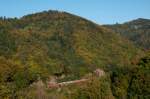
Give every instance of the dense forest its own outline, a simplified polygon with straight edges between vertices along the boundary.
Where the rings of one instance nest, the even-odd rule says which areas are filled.
[[[137,29],[137,33],[141,33],[142,30],[147,32],[144,32],[145,36],[138,34],[138,39],[135,35],[136,40],[128,39],[115,31],[105,26],[101,26],[81,17],[67,13],[68,12],[50,11],[52,10],[38,13],[27,15],[20,18],[9,18],[1,17],[0,20],[0,98],[5,99],[73,99],[150,99],[150,84],[149,86],[150,78],[150,52],[142,49],[149,49],[149,39],[148,35],[150,34],[148,31],[149,27],[144,25],[139,31]],[[65,75],[60,81],[68,81],[78,79],[80,79],[89,73],[98,68],[105,71],[105,76],[99,78],[95,77],[91,77],[92,80],[88,82],[81,86],[77,85],[67,86],[60,89],[51,89],[47,88],[47,82],[51,76],[58,74]],[[34,84],[40,81],[44,84],[40,88]],[[141,42],[141,39],[146,40],[145,43],[139,43],[137,42]],[[142,47],[138,47],[133,43],[137,43]],[[125,31],[121,28],[118,28],[123,31]],[[117,28],[114,25],[113,28]],[[134,35],[130,37],[133,38]]]
[[[117,24],[119,23],[112,25],[107,25],[105,26],[109,28],[116,33],[118,33],[124,37],[130,40],[138,47],[140,47],[146,50],[149,49],[150,49],[150,20],[148,19],[147,19],[140,18],[129,22],[127,22],[123,24]]]

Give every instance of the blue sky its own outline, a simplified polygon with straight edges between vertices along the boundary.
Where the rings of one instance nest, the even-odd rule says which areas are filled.
[[[118,22],[120,23],[134,19],[139,18],[146,18],[150,19],[150,0],[0,0],[0,16],[13,17],[20,17],[24,15],[42,11],[47,10],[55,10],[66,11],[83,17],[91,20],[99,24],[110,24]]]

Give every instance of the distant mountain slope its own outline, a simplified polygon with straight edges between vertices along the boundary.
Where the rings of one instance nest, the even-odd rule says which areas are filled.
[[[108,27],[114,31],[114,32],[119,33],[123,36],[134,42],[136,46],[142,47],[142,48],[146,49],[150,49],[150,20],[148,19],[144,19],[140,18],[129,22],[127,22],[123,24],[108,25],[105,27]]]
[[[51,11],[46,11],[44,12],[38,13],[25,16],[19,19],[9,19],[1,18],[0,21],[0,67],[3,69],[0,69],[0,83],[2,87],[4,92],[1,92],[2,95],[6,95],[4,89],[6,88],[9,94],[14,95],[12,93],[28,86],[39,78],[43,79],[47,79],[51,75],[60,74],[64,74],[67,80],[78,78],[82,77],[90,71],[95,70],[95,68],[101,68],[108,71],[112,71],[116,69],[113,68],[130,67],[131,65],[131,61],[135,55],[141,51],[135,47],[130,41],[124,39],[119,35],[115,33],[102,26],[100,26],[92,22],[78,16],[73,15],[65,12]]]

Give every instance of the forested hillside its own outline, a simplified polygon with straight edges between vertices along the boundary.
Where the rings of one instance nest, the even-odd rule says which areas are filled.
[[[134,42],[134,44],[138,47],[140,47],[144,49],[150,49],[150,20],[148,19],[144,19],[140,18],[129,22],[127,22],[123,24],[107,25],[105,26],[108,27],[114,31],[115,32],[120,34],[124,37],[125,37],[130,40]]]
[[[45,90],[46,95],[51,99],[73,99],[70,97],[75,97],[75,99],[110,99],[114,98],[121,99],[134,99],[131,97],[138,97],[138,93],[140,93],[140,99],[149,99],[148,93],[149,93],[148,81],[149,76],[148,75],[149,65],[143,65],[143,63],[139,63],[140,67],[136,68],[144,68],[140,71],[147,74],[145,87],[147,87],[148,89],[146,93],[144,90],[136,92],[137,85],[135,88],[135,83],[141,87],[141,78],[145,74],[141,74],[141,77],[135,79],[138,83],[135,82],[131,75],[136,75],[138,71],[132,74],[132,68],[137,65],[140,57],[144,55],[142,51],[134,46],[129,40],[125,39],[116,33],[102,26],[100,26],[90,21],[80,17],[65,12],[51,11],[45,11],[43,12],[24,16],[21,18],[0,18],[0,98],[17,99],[37,99],[37,94],[35,94],[37,90],[36,90],[30,86],[40,80],[46,83],[50,76],[58,74],[65,75],[63,81],[79,79],[97,68],[101,68],[105,71],[107,76],[100,79],[95,78],[93,81],[86,84],[81,88],[78,86],[71,86],[68,88],[62,90],[64,91],[57,92],[57,90]],[[149,64],[146,62],[144,61],[144,64]]]

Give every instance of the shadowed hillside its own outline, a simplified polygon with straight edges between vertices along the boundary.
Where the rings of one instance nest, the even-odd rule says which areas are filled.
[[[150,20],[148,19],[144,19],[140,18],[129,22],[123,23],[125,24],[118,24],[105,26],[108,27],[114,31],[115,32],[120,34],[124,37],[125,37],[130,40],[134,42],[136,46],[140,47],[144,49],[150,49]]]

